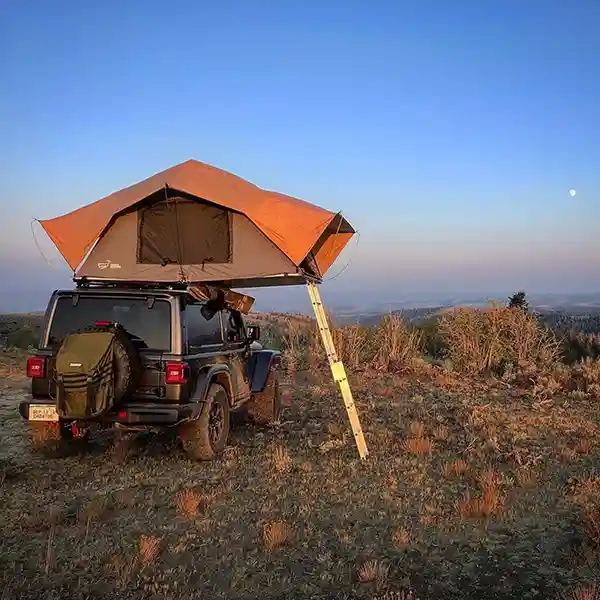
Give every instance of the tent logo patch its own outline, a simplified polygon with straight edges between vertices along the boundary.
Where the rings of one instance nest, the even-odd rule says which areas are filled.
[[[108,268],[111,269],[121,269],[121,265],[118,263],[113,263],[109,260],[108,260],[104,262],[97,263],[97,265],[100,270],[104,270]]]

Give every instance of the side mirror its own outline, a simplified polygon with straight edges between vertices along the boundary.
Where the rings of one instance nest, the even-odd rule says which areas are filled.
[[[247,328],[247,336],[249,341],[252,342],[257,342],[260,338],[260,326],[256,325],[249,325]]]

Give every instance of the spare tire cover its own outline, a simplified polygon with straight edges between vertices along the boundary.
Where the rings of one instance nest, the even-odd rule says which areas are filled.
[[[142,365],[140,356],[134,344],[125,331],[121,328],[96,326],[93,326],[70,333],[93,332],[105,332],[109,331],[115,335],[114,350],[114,363],[113,367],[115,379],[114,384],[114,403],[116,404],[132,394],[137,387],[141,376]],[[58,351],[62,344],[62,339],[56,350]]]

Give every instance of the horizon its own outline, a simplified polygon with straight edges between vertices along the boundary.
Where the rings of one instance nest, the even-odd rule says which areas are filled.
[[[179,12],[153,1],[128,7],[111,0],[98,7],[67,0],[58,6],[15,3],[0,8],[6,28],[0,47],[9,59],[0,68],[7,92],[0,97],[4,218],[0,224],[0,310],[44,302],[52,288],[70,285],[69,271],[37,224],[33,241],[30,220],[61,215],[191,157],[240,175],[262,187],[293,195],[335,211],[341,210],[359,232],[325,278],[323,298],[344,298],[368,293],[395,301],[403,295],[486,295],[491,289],[506,294],[522,289],[529,293],[593,293],[600,263],[600,245],[594,227],[600,215],[600,107],[595,100],[600,92],[596,66],[600,59],[600,5],[589,1],[477,4],[463,0],[450,6],[440,0],[399,5],[386,1],[376,5],[308,2],[300,6],[254,3],[251,8],[179,2]],[[303,305],[305,292],[281,290],[281,302]],[[155,44],[166,31],[177,31],[178,44]],[[58,269],[48,270],[36,246]],[[259,296],[275,297],[270,289]]]
[[[528,289],[522,287],[490,289],[479,289],[465,290],[460,288],[440,290],[431,289],[395,291],[383,288],[375,289],[369,286],[334,287],[331,282],[325,281],[321,286],[322,297],[327,308],[338,310],[351,306],[360,310],[368,311],[384,305],[405,303],[418,304],[428,304],[458,299],[464,303],[507,300],[510,295],[521,290],[525,291],[530,300],[547,296],[553,296],[563,301],[582,296],[600,297],[600,287],[577,290]],[[3,291],[0,297],[0,314],[37,312],[44,311],[52,291],[56,289],[70,289],[74,288],[71,272],[63,268],[52,269],[41,259],[28,265],[24,268],[29,270],[8,271],[0,263],[0,279],[3,283]],[[302,285],[277,288],[248,288],[243,291],[256,298],[255,310],[259,312],[303,312],[309,314],[311,310],[307,293]]]

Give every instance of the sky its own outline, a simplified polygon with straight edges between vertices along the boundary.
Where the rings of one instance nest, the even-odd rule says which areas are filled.
[[[599,291],[600,243],[595,233],[600,211],[600,3],[595,0],[456,0],[252,2],[154,1],[0,0],[0,178],[2,182],[0,232],[0,310],[43,308],[52,288],[69,284],[69,273],[38,225],[31,226],[32,218],[55,217],[191,157],[233,172],[253,182],[342,212],[360,233],[328,274],[323,293],[338,300],[365,288],[388,300],[406,295],[443,293],[568,292]]]

